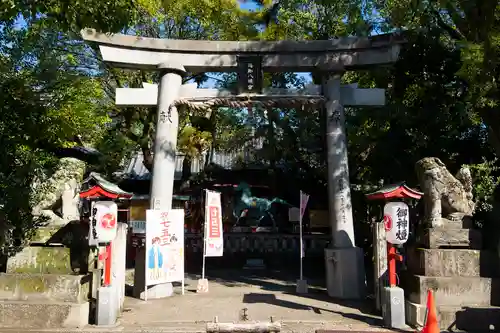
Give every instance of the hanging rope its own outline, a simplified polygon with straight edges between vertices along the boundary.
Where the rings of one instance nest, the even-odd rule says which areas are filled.
[[[202,99],[190,98],[178,99],[171,104],[170,108],[183,106],[195,112],[207,111],[214,107],[248,108],[246,107],[260,106],[264,108],[309,108],[322,106],[325,101],[325,98],[317,95],[303,96],[265,95],[237,95],[239,96],[217,97],[218,98]]]

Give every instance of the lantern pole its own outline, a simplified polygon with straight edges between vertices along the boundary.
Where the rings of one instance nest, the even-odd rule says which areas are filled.
[[[397,252],[396,248],[392,243],[388,242],[387,241],[388,255],[388,259],[389,281],[389,286],[392,287],[397,287],[397,280],[396,265],[396,261],[402,261],[403,259],[401,255],[397,254]]]

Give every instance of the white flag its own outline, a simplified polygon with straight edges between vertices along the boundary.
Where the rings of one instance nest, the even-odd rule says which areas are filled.
[[[302,221],[303,215],[304,215],[307,204],[308,203],[309,195],[301,191],[300,192],[300,216],[299,220],[300,236],[301,258],[305,258],[305,248],[302,237],[302,226],[303,228]]]
[[[307,204],[309,199],[309,195],[301,191],[300,192],[300,220],[302,220],[303,215],[304,215]]]

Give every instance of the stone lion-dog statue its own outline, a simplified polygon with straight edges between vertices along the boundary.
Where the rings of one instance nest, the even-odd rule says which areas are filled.
[[[472,194],[472,179],[470,170],[464,166],[460,169],[455,177],[450,173],[442,161],[435,157],[427,157],[420,160],[416,163],[416,171],[421,188],[424,194],[424,198],[425,221],[433,228],[443,227],[446,220],[456,221],[471,217],[474,213],[475,205]]]

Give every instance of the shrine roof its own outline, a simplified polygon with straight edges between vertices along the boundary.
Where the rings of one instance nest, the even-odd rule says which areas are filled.
[[[368,200],[382,200],[396,198],[409,198],[418,200],[425,194],[421,192],[407,186],[404,181],[399,183],[384,185],[379,189],[374,192],[369,193],[365,194]]]
[[[124,197],[129,198],[133,196],[133,193],[122,190],[119,186],[107,180],[98,173],[93,172],[82,182],[86,185],[87,183],[86,189],[80,192],[80,196],[85,193],[89,191],[93,188],[97,186],[107,192],[119,197]]]
[[[187,201],[192,199],[193,198],[189,195],[178,195],[174,194],[172,197],[173,200],[183,201]],[[135,194],[129,199],[132,200],[149,200],[150,198],[150,196],[149,195],[145,195]]]

